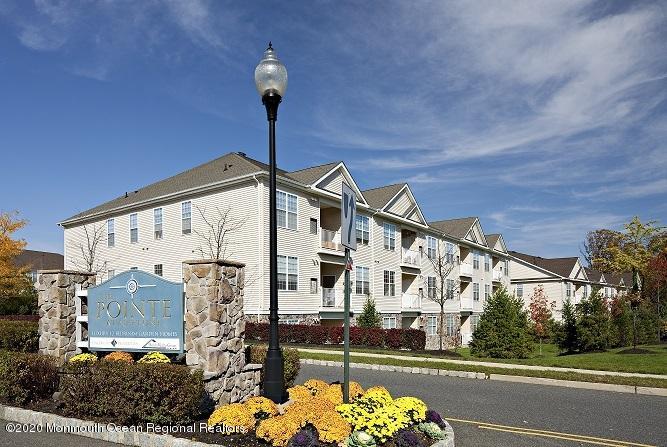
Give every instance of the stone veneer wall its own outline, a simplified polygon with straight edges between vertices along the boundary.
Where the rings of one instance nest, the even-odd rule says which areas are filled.
[[[435,350],[439,349],[440,338],[438,334],[434,335],[430,335],[426,334],[426,350]],[[445,336],[443,339],[443,349],[451,349],[456,347],[456,336]],[[427,317],[430,315],[422,315],[420,318],[422,319],[421,324],[425,331],[427,321]],[[455,324],[457,329],[460,329],[460,325],[461,323],[459,314],[455,316]],[[437,324],[436,329],[439,330],[440,318],[440,313],[436,314],[429,314],[437,317]],[[442,329],[446,330],[446,322]]]
[[[260,391],[260,376],[262,365],[245,363],[244,337],[245,333],[245,320],[243,307],[244,285],[244,264],[229,261],[215,260],[196,260],[183,262],[183,274],[186,292],[185,335],[186,364],[191,367],[203,370],[206,390],[216,405],[239,402],[250,396],[258,396]]]
[[[60,270],[44,270],[39,272],[38,283],[39,331],[39,353],[57,357],[61,365],[81,350],[76,347],[76,301],[75,296],[77,283],[84,289],[95,285],[95,273]]]

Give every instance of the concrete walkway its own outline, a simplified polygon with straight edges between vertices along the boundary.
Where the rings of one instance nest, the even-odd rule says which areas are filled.
[[[442,362],[460,365],[470,365],[486,367],[526,370],[565,372],[573,372],[585,374],[627,377],[667,379],[667,375],[634,373],[607,371],[560,367],[555,367],[517,364],[477,361],[460,360],[445,358],[411,356],[403,355],[382,354],[357,352],[352,351],[350,356],[361,356],[379,358],[389,358],[403,360],[427,362]],[[306,352],[324,354],[337,354],[342,355],[344,351],[327,349],[297,348],[299,351]]]

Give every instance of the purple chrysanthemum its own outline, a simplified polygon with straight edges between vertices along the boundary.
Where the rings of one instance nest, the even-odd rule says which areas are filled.
[[[445,429],[446,425],[440,414],[433,410],[427,410],[426,415],[426,421],[429,422],[433,422],[437,424],[440,428]]]
[[[424,447],[422,442],[415,432],[408,430],[403,429],[398,432],[395,437],[395,445],[398,447]]]

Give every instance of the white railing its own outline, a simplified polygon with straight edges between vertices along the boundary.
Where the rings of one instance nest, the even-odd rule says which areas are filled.
[[[420,262],[420,257],[418,251],[402,248],[402,263],[410,265],[419,266]]]
[[[473,301],[472,296],[468,296],[460,295],[460,309],[463,310],[472,311],[473,307]]]
[[[500,282],[502,278],[502,271],[497,270],[493,270],[493,281],[495,281]]]
[[[331,249],[331,250],[344,251],[340,243],[340,232],[321,228],[321,244],[322,248]]]
[[[322,307],[338,307],[336,301],[336,290],[332,288],[322,288]]]
[[[472,265],[466,262],[461,262],[459,268],[460,266],[460,275],[463,276],[472,276],[473,272],[473,270]]]
[[[418,294],[414,294],[402,293],[402,308],[407,309],[421,309],[421,296]]]

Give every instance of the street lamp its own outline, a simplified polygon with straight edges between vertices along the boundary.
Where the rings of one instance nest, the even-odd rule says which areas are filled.
[[[270,244],[269,256],[270,260],[270,312],[269,319],[270,323],[269,342],[265,363],[264,386],[264,395],[276,403],[282,403],[286,401],[283,372],[284,368],[283,356],[279,346],[278,323],[277,256],[277,224],[276,201],[276,161],[275,138],[275,125],[279,105],[287,87],[287,72],[285,67],[278,59],[270,41],[269,45],[262,58],[255,70],[255,84],[266,110],[269,127],[269,201],[270,213],[269,220],[270,230],[269,234]]]

